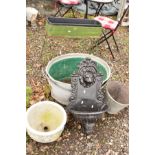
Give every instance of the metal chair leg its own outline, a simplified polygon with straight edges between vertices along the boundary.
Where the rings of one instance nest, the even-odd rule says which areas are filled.
[[[105,34],[104,33],[103,31],[104,38],[105,36],[105,41],[106,41],[111,54],[113,59],[115,59],[115,58],[111,49],[110,45],[108,41],[108,39],[110,36],[107,38]]]
[[[118,53],[119,51],[119,49],[117,43],[113,34],[112,35],[113,39],[116,46]]]
[[[96,43],[91,49],[91,50],[95,48],[95,47],[99,45],[105,41],[106,41],[107,44],[113,59],[115,59],[114,55],[112,51],[109,43],[108,40],[112,35],[113,37],[113,33],[111,31],[105,34],[103,30],[102,32],[103,36],[102,36],[98,39]],[[116,42],[116,41],[115,40],[115,42]]]
[[[71,8],[73,16],[75,18],[76,18],[74,12],[73,7]]]
[[[102,42],[101,43],[105,41],[105,36],[109,35],[107,38],[106,36],[107,40],[110,36],[111,38],[112,32],[110,31],[108,32],[104,35],[103,35],[99,38],[97,42]],[[102,32],[103,34],[103,29]],[[103,41],[101,41],[101,40],[102,40]]]
[[[69,12],[72,8],[72,6],[68,8],[68,11],[67,9],[63,15],[62,13],[62,16],[60,17],[62,17]]]
[[[94,15],[98,16],[101,10],[104,5],[104,2],[103,4],[99,4],[99,6],[97,10],[97,13]]]
[[[102,43],[102,39],[105,37],[102,36],[96,41],[95,45],[90,48],[92,50],[93,49]]]
[[[107,39],[106,40],[106,41],[108,45],[108,47],[112,56],[113,59],[115,59],[114,55],[112,51],[109,43]]]
[[[105,35],[101,34],[103,35],[96,41],[95,45],[90,48],[92,49],[96,47],[96,46],[101,44],[102,43],[106,40],[106,38],[109,39],[107,38],[111,37],[111,32],[106,33]],[[108,37],[104,38],[106,37],[104,36],[109,35]],[[102,32],[103,32],[103,31],[102,30]]]
[[[58,14],[59,13],[61,17],[61,13],[62,7],[61,8],[60,7],[54,16],[55,18]]]
[[[75,15],[73,10],[73,6],[70,6],[62,15],[61,13],[61,9],[62,11],[63,7],[64,6],[60,7],[54,16],[55,18],[58,14],[59,12],[60,16],[61,17],[62,17],[66,14],[71,10],[72,10],[72,12],[75,19]],[[60,3],[59,5],[61,5]]]

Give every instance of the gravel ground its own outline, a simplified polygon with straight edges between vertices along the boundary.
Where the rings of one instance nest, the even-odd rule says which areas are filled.
[[[27,155],[81,155],[128,155],[128,143],[129,125],[128,108],[126,108],[116,115],[105,114],[105,117],[98,121],[94,130],[93,134],[87,136],[82,132],[81,125],[73,119],[72,115],[68,115],[68,121],[65,127],[64,131],[59,139],[55,142],[48,144],[42,144],[34,141],[30,138],[28,138],[27,143]],[[59,55],[69,53],[90,53],[89,48],[94,40],[90,38],[84,39],[75,39],[52,37],[48,37],[46,34],[44,25],[43,25],[34,30],[27,26],[27,49],[26,53],[27,61],[27,86],[31,87],[33,91],[33,95],[30,102],[30,106],[40,100],[55,100],[44,92],[48,86],[48,82],[42,73],[42,68],[46,67],[47,63],[53,58]],[[120,50],[119,54],[117,51],[112,40],[110,40],[115,57],[115,61],[113,61],[109,51],[107,47],[104,43],[99,46],[93,50],[91,54],[93,54],[103,59],[108,63],[111,68],[112,73],[111,80],[117,80],[128,85],[129,80],[128,79],[129,74],[128,69],[128,34],[129,36],[128,28],[120,27],[116,33],[116,39]]]
[[[97,122],[95,129],[93,134],[89,136],[83,134],[79,123],[74,121],[70,115],[64,131],[62,135],[58,141],[50,144],[44,144],[38,143],[30,139],[27,143],[27,155],[39,154],[40,155],[67,154],[74,155],[78,154],[87,155],[94,155],[105,154],[110,150],[114,151],[116,155],[128,155],[128,108],[123,110],[123,111],[116,115],[112,115],[106,114],[105,118]],[[42,68],[46,66],[49,60],[53,59],[52,58],[62,54],[75,52],[84,53],[89,53],[88,48],[91,44],[91,39],[77,39],[57,38],[47,37],[45,31],[44,27],[38,27],[38,29],[34,31],[27,27],[27,85],[31,86],[33,91],[33,100],[29,103],[33,105],[36,101],[43,100],[47,99],[44,94],[45,86],[48,86],[48,82],[42,73]],[[112,72],[111,80],[117,80],[122,82],[128,85],[128,28],[120,28],[116,34],[116,38],[120,49],[120,53],[113,49],[116,59],[117,60],[113,61],[109,52],[105,44],[100,45],[99,47],[95,49],[94,54],[95,55],[102,58],[111,66]],[[50,100],[54,100],[51,97]]]

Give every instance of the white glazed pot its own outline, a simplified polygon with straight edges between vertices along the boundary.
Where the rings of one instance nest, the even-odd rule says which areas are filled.
[[[63,82],[60,80],[58,80],[55,78],[54,77],[55,74],[61,74],[62,71],[67,72],[68,70],[69,69],[65,65],[61,68],[57,70],[55,70],[51,76],[49,73],[50,68],[51,70],[51,66],[52,66],[59,62],[67,59],[82,58],[82,59],[87,57],[91,58],[91,59],[99,64],[105,69],[106,75],[107,73],[105,80],[104,78],[103,83],[107,81],[110,78],[111,72],[109,65],[102,59],[92,55],[79,53],[69,53],[71,54],[67,54],[56,57],[50,61],[46,67],[46,72],[49,84],[50,84],[51,88],[51,96],[55,99],[60,103],[66,105],[70,104],[69,103],[69,98],[71,95],[71,84]]]
[[[106,84],[105,88],[106,90],[106,96],[107,100],[108,110],[107,112],[110,114],[116,114],[122,110],[129,105],[129,92],[128,87],[117,81],[108,81]]]
[[[45,143],[53,142],[59,138],[63,130],[67,120],[67,115],[63,107],[58,104],[54,102],[48,101],[42,101],[33,105],[27,110],[27,114],[26,123],[27,131],[30,137],[34,140],[38,142]]]

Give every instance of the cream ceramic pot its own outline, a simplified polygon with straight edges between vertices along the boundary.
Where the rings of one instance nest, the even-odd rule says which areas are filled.
[[[45,143],[53,142],[59,138],[63,130],[67,120],[67,116],[65,111],[63,107],[58,104],[54,102],[48,101],[42,101],[33,105],[27,110],[27,114],[26,123],[27,131],[30,137],[34,140],[38,142]]]

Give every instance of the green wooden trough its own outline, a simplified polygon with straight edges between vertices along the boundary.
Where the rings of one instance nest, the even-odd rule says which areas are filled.
[[[88,37],[95,38],[100,36],[102,30],[101,25],[99,22],[92,19],[86,19],[68,18],[50,17],[48,17],[46,25],[46,29],[48,36],[52,36],[67,37],[75,38]]]

